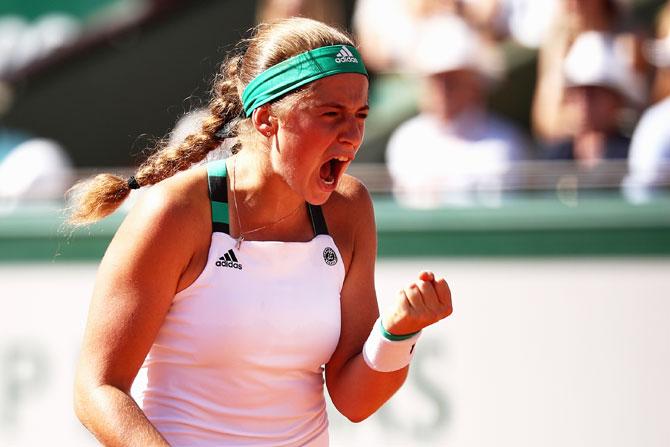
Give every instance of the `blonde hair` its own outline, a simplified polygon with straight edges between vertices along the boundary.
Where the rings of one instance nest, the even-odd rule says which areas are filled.
[[[224,61],[214,80],[208,107],[209,114],[203,121],[199,131],[186,137],[181,143],[171,147],[165,138],[158,143],[154,153],[139,167],[133,177],[140,186],[153,185],[186,169],[205,158],[209,152],[219,147],[223,138],[236,138],[240,142],[250,137],[254,130],[249,118],[243,117],[241,96],[245,86],[267,68],[296,55],[322,46],[348,44],[353,46],[353,40],[344,32],[315,20],[303,18],[291,18],[272,23],[259,25],[254,29],[250,38],[242,41]],[[114,212],[128,196],[131,189],[126,179],[107,173],[76,183],[68,193],[71,203],[68,222],[73,225],[85,225],[99,220]],[[238,143],[233,151],[240,149]]]

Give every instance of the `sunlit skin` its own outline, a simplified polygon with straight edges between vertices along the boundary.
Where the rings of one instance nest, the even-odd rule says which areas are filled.
[[[346,158],[342,171],[346,169],[354,158],[362,142],[365,128],[365,122],[368,112],[368,78],[358,74],[340,74],[316,81],[309,90],[294,107],[288,109],[285,114],[279,116],[278,130],[273,140],[272,163],[276,171],[280,173],[292,190],[304,200],[314,204],[321,204],[326,201],[334,189],[326,187],[321,180],[319,172],[322,165],[334,157]]]
[[[482,81],[479,74],[475,71],[470,69],[460,69],[431,75],[426,78],[426,92],[427,102],[425,108],[443,121],[448,123],[463,113],[478,107],[481,105],[483,99],[482,94]]]

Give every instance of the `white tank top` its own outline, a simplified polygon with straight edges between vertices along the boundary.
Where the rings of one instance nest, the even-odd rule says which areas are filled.
[[[323,389],[323,365],[328,362],[338,343],[340,332],[340,294],[344,278],[342,258],[327,229],[320,208],[308,205],[316,237],[308,242],[245,241],[238,250],[235,241],[228,233],[227,187],[225,160],[208,164],[213,223],[213,233],[206,266],[195,282],[175,296],[170,309],[133,387],[132,394],[151,422],[172,446],[328,446],[328,426]]]

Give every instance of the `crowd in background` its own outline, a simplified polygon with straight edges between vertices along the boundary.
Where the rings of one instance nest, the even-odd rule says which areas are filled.
[[[519,184],[520,171],[510,168],[521,160],[565,160],[573,162],[577,170],[597,176],[608,160],[628,161],[629,172],[623,181],[625,195],[632,201],[643,202],[669,180],[670,143],[667,75],[670,65],[670,1],[660,11],[655,38],[632,19],[628,2],[611,0],[552,0],[536,1],[488,0],[451,1],[423,0],[359,0],[354,23],[366,62],[377,72],[405,71],[420,76],[419,114],[400,125],[392,134],[385,157],[394,182],[396,198],[411,206],[430,207],[442,204],[497,204],[506,185]],[[538,50],[537,79],[534,87],[530,131],[526,134],[488,110],[486,96],[506,74],[500,43],[509,39]],[[640,125],[634,126],[641,113]]]
[[[498,206],[506,189],[524,185],[524,171],[513,168],[526,161],[569,161],[575,170],[597,177],[609,161],[618,161],[626,167],[619,184],[628,200],[638,203],[652,199],[657,190],[670,185],[670,0],[659,6],[656,23],[636,23],[629,0],[356,0],[351,26],[371,75],[371,121],[377,104],[382,121],[369,125],[384,128],[388,135],[384,156],[396,198],[405,205],[419,207],[476,205]],[[23,136],[19,131],[0,127],[0,198],[61,196],[72,176],[66,148],[40,136]],[[523,87],[533,90],[528,129],[492,111],[487,98],[504,82],[509,61],[508,43],[537,52],[536,82]],[[300,14],[342,26],[348,22],[343,3],[321,0],[260,0],[257,6],[257,22]],[[2,56],[10,50],[9,27],[19,25],[0,22],[0,75],[4,69]],[[45,46],[61,45],[77,36],[71,26],[62,41],[46,40]],[[0,81],[0,107],[2,103],[2,85]]]

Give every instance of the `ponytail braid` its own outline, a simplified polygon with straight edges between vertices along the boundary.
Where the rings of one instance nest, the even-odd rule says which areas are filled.
[[[243,118],[241,97],[244,86],[269,67],[305,51],[329,45],[353,45],[352,39],[345,33],[315,20],[295,17],[268,24],[261,24],[254,31],[252,37],[242,42],[246,48],[224,62],[214,81],[208,117],[203,120],[200,131],[187,137],[183,142],[175,146],[169,146],[165,139],[158,143],[156,152],[143,163],[130,181],[110,174],[101,174],[89,180],[76,184],[68,193],[72,203],[69,223],[73,225],[83,225],[102,219],[116,210],[129,194],[132,187],[152,185],[181,171],[204,159],[209,152],[219,147],[223,139],[235,137],[236,143],[232,150],[236,153],[241,142],[253,137],[255,131],[248,118]],[[287,100],[294,92],[276,102]]]
[[[138,169],[134,176],[135,182],[141,186],[153,185],[183,170],[204,159],[209,152],[219,147],[223,139],[236,136],[242,110],[242,104],[238,90],[239,78],[238,74],[241,56],[235,56],[225,61],[215,80],[212,92],[212,99],[209,105],[209,115],[203,121],[199,132],[188,136],[184,141],[175,146],[168,146],[165,138],[159,142],[156,150]],[[128,196],[132,186],[137,186],[118,176],[106,173],[75,184],[67,193],[72,204],[68,222],[76,226],[89,224],[99,220],[114,212]]]

